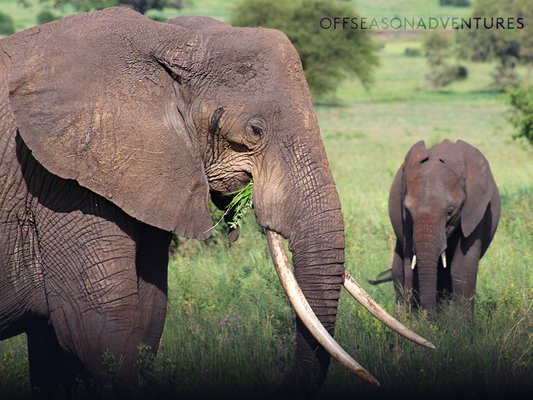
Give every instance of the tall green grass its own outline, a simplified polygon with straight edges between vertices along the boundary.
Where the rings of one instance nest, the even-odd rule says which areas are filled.
[[[435,352],[429,352],[399,338],[366,313],[346,295],[342,294],[336,333],[337,340],[382,382],[381,389],[372,388],[349,374],[334,362],[320,396],[342,395],[361,398],[393,398],[402,393],[412,399],[431,397],[475,398],[479,396],[518,398],[533,393],[532,315],[533,209],[533,150],[524,140],[511,140],[512,131],[505,118],[505,96],[487,90],[491,65],[471,64],[469,80],[451,85],[446,92],[432,93],[424,88],[425,62],[423,58],[404,57],[404,48],[419,46],[419,38],[387,38],[381,54],[381,67],[377,72],[376,86],[368,93],[357,81],[347,81],[333,98],[317,104],[317,112],[329,161],[339,190],[346,226],[346,267],[377,301],[394,314],[395,310],[392,284],[372,286],[365,282],[390,266],[393,234],[388,217],[387,204],[388,191],[394,175],[411,145],[422,139],[428,146],[446,138],[452,140],[463,139],[477,147],[486,155],[502,194],[502,216],[495,240],[480,264],[474,323],[466,323],[461,305],[444,306],[437,322],[431,325],[423,318],[409,317],[400,309],[401,320],[437,345]],[[273,394],[291,364],[293,345],[293,314],[270,261],[265,239],[250,213],[244,217],[239,240],[229,246],[221,230],[206,244],[181,239],[169,267],[169,301],[167,321],[159,352],[138,393],[155,399],[164,395],[185,398],[269,397]],[[28,397],[29,387],[25,338],[20,336],[0,343],[0,398]],[[375,3],[375,13],[387,11],[384,1]]]

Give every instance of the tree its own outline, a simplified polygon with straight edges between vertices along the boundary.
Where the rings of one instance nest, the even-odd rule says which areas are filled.
[[[533,38],[529,30],[524,27],[533,20],[533,9],[531,5],[531,0],[477,0],[473,9],[472,18],[483,18],[478,29],[464,27],[458,31],[457,39],[463,54],[475,61],[485,61],[496,60],[498,64],[493,74],[494,85],[497,89],[504,90],[508,87],[518,85],[518,78],[515,67],[518,63],[527,65],[527,72],[524,84],[529,85],[533,63]],[[497,18],[503,18],[506,29],[496,28]],[[509,17],[513,22],[509,25]],[[520,17],[521,23],[517,22]]]
[[[533,145],[533,87],[523,87],[515,89],[510,92],[510,103],[512,107],[509,112],[509,120],[518,131],[515,135],[514,138],[523,137],[528,140],[531,145]]]
[[[471,5],[471,1],[469,0],[439,0],[439,5],[444,6],[466,7],[468,7]]]
[[[448,60],[452,51],[452,40],[445,35],[437,31],[433,31],[425,37],[422,45],[424,53],[430,67],[430,72],[427,76],[427,78],[435,90],[448,85],[454,81],[466,79],[468,75],[466,67],[459,65],[449,65]]]
[[[370,85],[373,79],[372,71],[378,64],[377,51],[378,47],[373,41],[368,31],[363,29],[352,29],[354,25],[349,25],[344,29],[331,27],[327,30],[320,26],[320,21],[324,18],[332,19],[336,16],[358,16],[357,12],[350,4],[336,0],[294,0],[289,2],[280,0],[249,0],[238,3],[234,9],[230,23],[235,26],[259,26],[277,29],[283,31],[293,43],[299,54],[310,87],[314,95],[319,96],[334,91],[343,78],[356,75],[365,86]]]
[[[82,11],[98,10],[113,6],[124,5],[144,14],[149,10],[154,9],[160,10],[164,8],[174,8],[178,9],[182,8],[184,4],[184,0],[54,0],[56,5],[57,6],[65,4],[71,4],[76,9]]]

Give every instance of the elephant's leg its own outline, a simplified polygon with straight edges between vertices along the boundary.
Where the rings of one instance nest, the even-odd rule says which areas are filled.
[[[456,248],[450,269],[452,285],[452,298],[459,301],[466,302],[468,307],[469,317],[473,317],[473,309],[476,285],[478,268],[481,251],[481,244],[479,239],[475,237],[475,231],[470,237],[462,240]]]
[[[61,216],[60,229],[41,229],[41,238],[45,288],[49,307],[50,320],[61,348],[77,356],[99,384],[117,378],[132,384],[136,383],[135,363],[139,345],[142,341],[143,336],[136,264],[136,254],[137,248],[135,228],[137,222],[124,215],[114,217],[113,222],[92,215],[76,213]],[[56,216],[51,216],[47,221],[58,224]],[[102,209],[110,206],[100,201],[98,208]],[[108,362],[103,362],[105,355]]]
[[[27,333],[28,353],[31,385],[34,399],[45,399],[54,397],[58,390],[62,391],[66,394],[71,391],[77,379],[87,382],[88,380],[87,372],[78,358],[65,350],[59,345],[54,330],[45,318],[34,322],[31,329]]]
[[[143,332],[143,343],[149,345],[154,354],[157,350],[163,330],[166,315],[167,297],[167,275],[169,247],[172,237],[171,233],[146,225],[142,228],[137,253],[137,271],[139,278],[139,298],[141,309],[141,324]]]

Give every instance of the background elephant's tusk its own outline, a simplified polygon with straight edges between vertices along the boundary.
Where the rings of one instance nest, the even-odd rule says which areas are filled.
[[[276,271],[289,300],[295,311],[304,324],[311,333],[330,355],[355,374],[370,383],[376,386],[380,385],[376,378],[375,378],[349,355],[333,338],[327,331],[316,316],[306,299],[297,282],[286,256],[282,237],[276,233],[267,229],[266,233],[270,251]]]
[[[387,326],[407,339],[412,341],[415,343],[433,350],[435,346],[425,339],[409,329],[389,314],[378,304],[371,297],[355,280],[346,270],[344,274],[345,275],[344,288],[366,309],[379,320]]]
[[[446,270],[447,264],[445,250],[441,255],[442,262],[444,270],[445,268]]]
[[[416,265],[417,259],[416,260],[416,255],[413,255],[413,257],[411,265],[411,268],[413,271]]]

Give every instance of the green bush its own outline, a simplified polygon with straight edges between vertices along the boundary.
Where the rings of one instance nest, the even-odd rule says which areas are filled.
[[[512,107],[509,113],[509,120],[518,131],[515,135],[514,138],[522,137],[526,138],[532,146],[533,144],[533,87],[521,87],[510,91],[510,103]]]
[[[368,30],[360,29],[354,29],[350,26],[325,29],[320,25],[320,21],[325,18],[333,19],[334,16],[345,16],[356,17],[358,14],[351,4],[337,0],[294,0],[289,2],[282,0],[249,0],[239,2],[234,9],[230,23],[235,26],[259,26],[277,29],[285,33],[298,51],[308,83],[314,95],[319,96],[335,90],[344,77],[356,75],[365,86],[371,85],[373,68],[378,65],[377,51],[378,47],[371,37]]]
[[[467,68],[461,65],[449,65],[448,60],[452,52],[452,43],[451,39],[444,35],[437,32],[432,32],[426,36],[423,42],[423,49],[431,71],[425,76],[435,90],[448,85],[453,82],[466,79],[468,76],[468,72]]]
[[[42,10],[36,17],[36,21],[38,25],[39,25],[51,22],[59,18],[59,16],[55,15],[55,14],[48,10]]]
[[[9,15],[4,13],[0,11],[0,35],[9,35],[15,32],[15,29],[13,20]]]
[[[404,55],[407,57],[420,57],[422,54],[421,50],[417,48],[407,47],[406,47],[404,51]]]
[[[492,81],[490,88],[498,91],[503,92],[518,87],[520,84],[520,80],[516,68],[516,63],[515,59],[509,58],[498,63],[495,68],[491,73]]]
[[[469,0],[439,0],[439,4],[442,6],[447,6],[464,7],[468,7],[471,5],[471,1]]]
[[[179,9],[183,8],[184,0],[53,0],[56,6],[61,7],[65,4],[70,4],[77,10],[84,11],[97,10],[119,5],[131,8],[143,14],[152,9],[161,10],[164,8],[172,8]]]
[[[503,91],[515,86],[519,80],[516,70],[517,65],[527,65],[527,71],[533,70],[533,36],[527,30],[533,17],[533,9],[531,5],[531,0],[477,0],[474,4],[471,17],[485,17],[489,26],[494,22],[496,16],[504,18],[513,18],[517,22],[512,29],[484,29],[482,24],[480,29],[458,29],[455,36],[463,56],[475,61],[497,61],[496,69],[492,75],[493,79],[492,86],[497,89]],[[531,72],[526,72],[525,83],[530,79]],[[517,18],[521,18],[523,27],[521,29]]]

